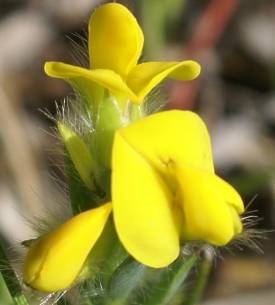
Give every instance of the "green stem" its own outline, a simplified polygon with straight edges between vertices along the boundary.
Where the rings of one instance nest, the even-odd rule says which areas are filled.
[[[128,257],[116,270],[113,274],[110,280],[108,290],[108,299],[106,304],[111,305],[122,305],[126,304],[132,293],[140,284],[144,278],[147,268],[130,257]]]
[[[29,305],[29,304],[26,298],[22,292],[21,286],[19,281],[9,262],[5,253],[2,247],[1,242],[0,244],[0,261],[4,263],[5,267],[5,269],[1,270],[2,275],[6,285],[12,298],[13,298],[15,304],[18,305]]]
[[[177,294],[186,278],[198,259],[197,255],[194,254],[187,258],[185,257],[181,257],[174,263],[169,267],[169,271],[163,276],[160,282],[157,286],[152,289],[150,294],[143,304],[144,305],[169,305],[174,298]]]
[[[185,305],[194,305],[199,303],[203,295],[207,282],[211,268],[212,264],[212,256],[207,251],[204,251],[204,258],[203,258],[198,271],[198,275],[193,288],[190,295],[189,294],[188,298],[184,304]]]

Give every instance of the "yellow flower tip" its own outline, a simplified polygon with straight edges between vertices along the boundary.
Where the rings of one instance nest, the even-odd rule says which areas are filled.
[[[54,292],[66,289],[73,284],[81,270],[84,263],[90,251],[93,247],[102,232],[111,211],[111,204],[109,203],[102,206],[82,213],[72,218],[53,231],[38,239],[30,248],[24,263],[23,276],[25,283],[38,290],[46,292]]]
[[[190,240],[203,240],[212,244],[221,246],[229,242],[234,237],[234,225],[231,212],[226,202],[226,199],[223,193],[217,185],[216,181],[217,179],[215,174],[189,166],[184,166],[179,168],[175,168],[177,179],[179,184],[178,191],[178,202],[182,207],[184,218],[182,233],[184,238]]]
[[[61,70],[60,72],[60,65],[64,64],[60,62],[50,61],[52,62],[45,62],[44,67],[44,71],[47,76],[55,78],[60,78],[65,79],[63,78],[68,78],[68,75],[64,75],[64,72],[63,74]],[[64,65],[66,65],[65,63]]]
[[[238,234],[242,231],[242,225],[238,210],[241,206],[240,197],[236,190],[226,182],[214,174],[203,171],[190,167],[185,167],[177,170],[177,175],[179,182],[181,203],[184,214],[184,221],[182,230],[184,239],[203,240],[215,245],[220,246],[226,245],[229,242]]]
[[[45,72],[47,76],[54,77],[52,72],[53,70],[53,68],[54,62],[45,62],[44,67],[44,72]]]
[[[123,77],[125,78],[128,73],[136,64],[140,56],[143,46],[143,34],[136,19],[126,7],[117,3],[109,3],[98,7],[91,16],[89,23],[89,49],[91,64],[91,68],[96,69],[100,68],[113,70]]]
[[[47,75],[51,77],[65,79],[70,79],[75,77],[79,77],[83,76],[81,74],[87,73],[87,69],[75,66],[61,62],[49,61],[51,62],[46,62],[44,65],[44,70],[46,74]]]
[[[189,65],[190,72],[189,70],[188,74],[190,75],[190,79],[188,80],[192,80],[195,79],[200,75],[201,71],[201,67],[199,63],[191,60],[187,62],[191,63]]]
[[[174,67],[171,67],[171,69],[168,75],[170,77],[177,80],[192,80],[198,77],[201,71],[201,67],[199,63],[195,61],[190,60],[186,60],[186,61],[179,62],[174,64]]]

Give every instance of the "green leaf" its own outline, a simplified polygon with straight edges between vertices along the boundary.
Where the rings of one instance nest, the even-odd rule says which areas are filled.
[[[17,305],[29,305],[29,304],[24,294],[23,294],[21,286],[13,269],[9,262],[1,244],[0,242],[0,258],[1,264],[3,264],[5,268],[1,271],[2,276],[6,286],[8,288],[10,296],[11,296],[14,302],[13,303]]]
[[[1,273],[0,274],[0,304],[7,305],[14,305],[13,299],[12,299],[10,294],[3,277]]]

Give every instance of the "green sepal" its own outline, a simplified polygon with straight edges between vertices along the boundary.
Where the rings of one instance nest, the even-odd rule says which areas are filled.
[[[75,78],[69,82],[76,94],[76,95],[84,107],[84,108],[88,114],[92,116],[93,121],[95,121],[97,110],[97,108],[104,96],[105,88],[104,88],[89,80],[81,77],[77,77],[79,78]]]
[[[93,157],[87,146],[83,140],[76,133],[63,123],[59,121],[57,125],[59,133],[74,165],[78,173],[82,180],[86,185],[86,186],[92,190],[95,190],[95,187],[93,178],[95,174],[95,162]]]
[[[129,119],[127,111],[125,113],[124,103],[120,100],[119,100],[114,96],[109,94],[108,91],[105,91],[105,95],[99,104],[97,110],[95,126],[94,142],[96,146],[97,154],[97,158],[102,165],[110,169],[111,163],[112,146],[113,144],[114,134],[116,130],[128,124],[129,123]]]
[[[65,174],[67,183],[70,202],[71,207],[74,215],[91,208],[97,207],[101,203],[99,202],[104,202],[104,194],[98,194],[90,190],[84,183],[80,177],[74,166],[73,162],[71,160],[67,151],[65,151],[65,161],[64,159],[65,167]]]
[[[141,104],[135,104],[131,103],[130,106],[130,112],[129,110],[130,114],[129,115],[131,122],[134,122],[143,118],[144,116],[143,108],[143,104],[139,105]]]
[[[94,278],[98,272],[100,275],[102,284],[107,285],[109,279],[118,266],[122,263],[128,255],[122,246],[119,240],[114,226],[113,220],[114,219],[110,218],[107,223],[99,239],[96,243],[88,257],[85,265],[89,274],[89,277]]]

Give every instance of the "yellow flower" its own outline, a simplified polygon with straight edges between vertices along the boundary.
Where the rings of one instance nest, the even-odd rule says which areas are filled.
[[[180,239],[187,240],[202,240],[218,246],[227,244],[234,236],[242,231],[242,224],[239,216],[244,210],[242,199],[234,188],[217,176],[214,171],[209,135],[203,121],[194,113],[187,111],[167,111],[149,116],[126,127],[118,130],[115,135],[112,159],[112,200],[114,219],[117,232],[121,242],[130,254],[143,264],[156,268],[167,266],[178,257],[180,249]]]
[[[231,239],[242,231],[242,224],[239,216],[244,210],[242,199],[234,188],[217,176],[214,171],[209,134],[203,122],[195,113],[187,111],[165,111],[147,117],[117,131],[115,136],[112,153],[112,183],[111,198],[115,226],[120,240],[128,252],[138,261],[148,266],[158,268],[167,266],[175,260],[179,254],[181,242],[192,240],[200,240],[219,246],[227,244]],[[55,231],[44,237],[32,246],[25,263],[25,281],[35,288],[45,291],[56,291],[65,288],[71,284],[79,272],[88,254],[102,231],[110,212],[110,203],[101,207],[78,215]]]
[[[99,88],[95,89],[95,84],[107,89],[116,96],[128,99],[135,103],[141,103],[146,95],[165,78],[168,77],[178,80],[191,80],[197,77],[200,72],[200,68],[199,64],[193,61],[171,62],[146,62],[141,64],[137,64],[143,48],[143,34],[135,18],[127,8],[120,4],[116,3],[108,3],[97,8],[92,15],[89,22],[89,37],[88,41],[89,45],[90,69],[75,66],[59,62],[47,62],[45,65],[45,72],[50,76],[66,80],[70,83],[83,95],[89,100],[95,100],[99,98]]]
[[[34,242],[28,253],[25,261],[23,274],[25,283],[41,291],[50,292],[62,290],[70,286],[78,275],[91,249],[94,245],[102,232],[111,210],[111,204],[106,204],[101,207],[84,212],[72,218],[55,230],[47,234]]]
[[[116,101],[130,100],[138,104],[142,102],[147,94],[166,77],[182,80],[192,80],[200,73],[200,66],[194,61],[172,62],[148,62],[137,65],[143,46],[143,34],[135,18],[122,4],[110,3],[101,6],[92,14],[89,24],[89,45],[90,69],[83,68],[58,62],[49,62],[45,64],[45,71],[50,76],[65,79],[81,94],[85,101],[101,103],[92,114],[95,119],[97,159],[92,158],[88,147],[74,132],[60,122],[58,127],[66,148],[82,180],[93,190],[93,176],[98,160],[108,166],[111,154],[111,202],[94,209],[79,214],[56,229],[37,240],[31,245],[24,264],[24,279],[27,284],[41,291],[52,292],[65,289],[74,283],[82,268],[89,253],[96,243],[104,228],[112,209],[116,231],[121,242],[130,255],[142,264],[152,267],[159,268],[167,266],[179,256],[181,242],[194,240],[203,241],[219,246],[226,244],[242,231],[240,215],[244,210],[242,199],[235,189],[215,174],[208,131],[200,117],[190,111],[167,111],[152,115],[122,128],[124,120],[116,103],[112,103],[114,96]],[[108,98],[105,94],[105,88],[112,94]],[[125,124],[132,120],[133,112]]]

